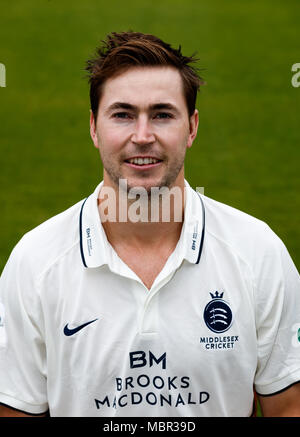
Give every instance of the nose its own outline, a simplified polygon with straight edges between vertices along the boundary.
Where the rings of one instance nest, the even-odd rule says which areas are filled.
[[[152,128],[151,123],[146,115],[144,116],[140,115],[142,116],[138,117],[134,127],[134,131],[131,138],[132,142],[139,145],[145,145],[153,143],[155,141],[155,137]]]

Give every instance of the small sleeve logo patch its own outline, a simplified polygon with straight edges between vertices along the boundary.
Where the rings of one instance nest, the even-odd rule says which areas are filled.
[[[300,347],[300,323],[297,323],[293,325],[291,329],[292,333],[293,333],[292,336],[291,343],[292,341],[292,346],[296,348]]]

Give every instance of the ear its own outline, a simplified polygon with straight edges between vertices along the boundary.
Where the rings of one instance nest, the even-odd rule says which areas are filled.
[[[94,144],[95,147],[98,148],[99,148],[98,137],[97,138],[96,125],[96,121],[93,113],[91,109],[90,111],[90,135]]]
[[[189,119],[189,130],[190,132],[188,138],[187,144],[187,148],[189,148],[191,147],[193,142],[196,137],[198,129],[199,121],[199,114],[197,109],[196,108],[194,112],[192,115]]]

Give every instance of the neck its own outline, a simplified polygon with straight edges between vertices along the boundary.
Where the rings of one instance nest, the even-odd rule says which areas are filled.
[[[160,246],[162,242],[168,241],[172,245],[176,245],[179,238],[184,218],[184,204],[185,200],[184,179],[182,182],[175,185],[171,188],[153,189],[148,194],[146,190],[134,189],[128,193],[119,187],[115,188],[103,184],[99,194],[98,205],[101,220],[108,239],[113,246],[121,243],[136,247],[152,247]]]

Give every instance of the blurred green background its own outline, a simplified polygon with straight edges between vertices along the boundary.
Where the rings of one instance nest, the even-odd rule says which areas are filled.
[[[204,186],[206,195],[247,212],[267,222],[286,244],[298,268],[300,267],[300,234],[299,221],[300,209],[299,144],[300,88],[293,88],[291,66],[300,61],[299,38],[300,8],[299,0],[229,0],[162,0],[158,2],[137,0],[105,2],[100,0],[22,0],[2,3],[0,18],[0,62],[6,65],[6,88],[0,88],[1,229],[0,250],[0,272],[13,247],[24,233],[90,194],[102,177],[100,158],[89,137],[89,100],[84,68],[86,59],[92,55],[100,40],[111,31],[132,30],[155,34],[176,47],[181,44],[183,53],[188,55],[197,51],[200,58],[199,67],[205,69],[202,74],[207,83],[199,95],[197,106],[200,112],[200,124],[198,136],[187,156],[186,177],[193,187]]]

